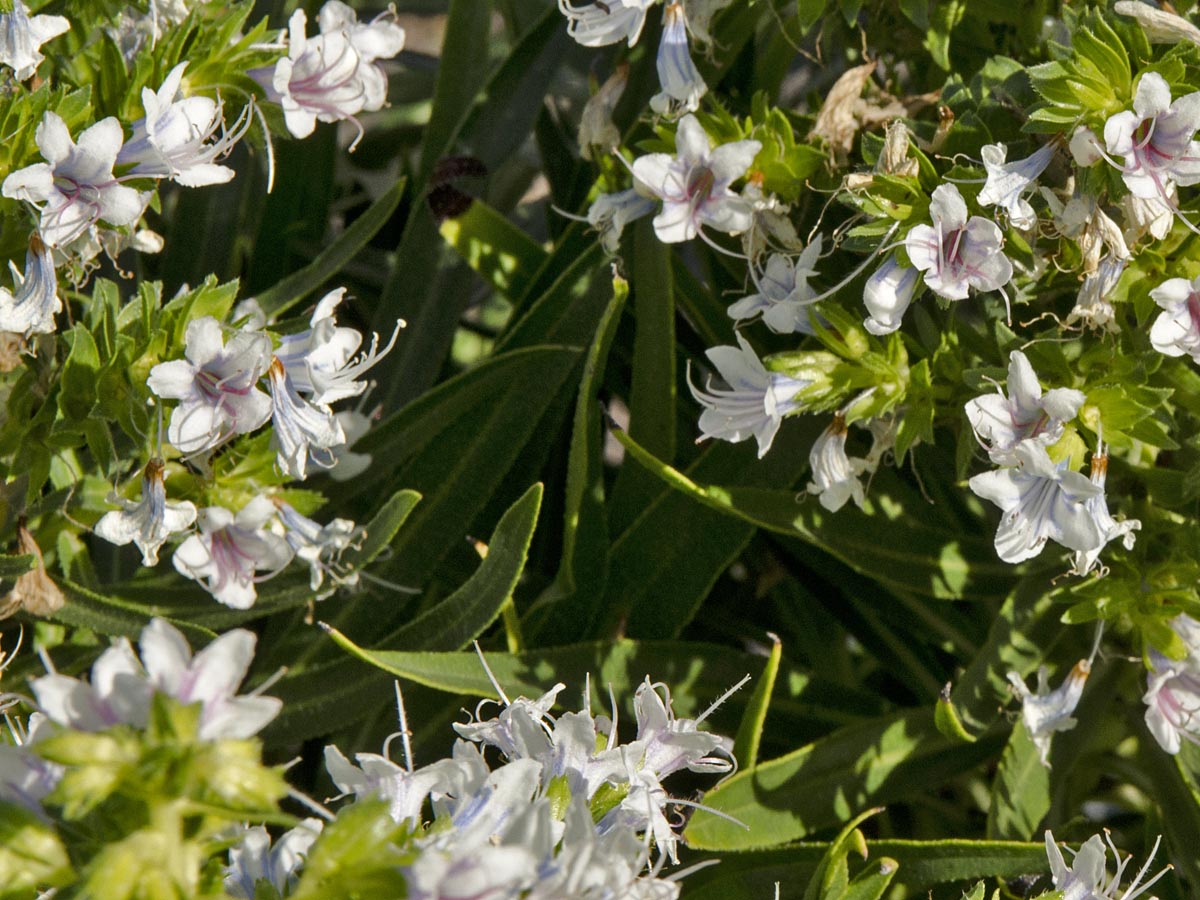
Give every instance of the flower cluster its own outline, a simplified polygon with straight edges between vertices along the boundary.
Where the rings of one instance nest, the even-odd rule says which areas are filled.
[[[638,897],[672,898],[678,896],[678,883],[658,876],[665,862],[676,862],[679,836],[668,817],[672,809],[694,804],[668,794],[661,781],[680,770],[721,775],[733,771],[732,741],[698,729],[711,709],[695,720],[674,716],[668,687],[647,680],[635,691],[636,739],[621,744],[612,718],[593,715],[590,707],[556,716],[550,713],[564,685],[560,683],[537,700],[504,697],[498,716],[482,718],[483,702],[470,723],[454,725],[460,736],[450,757],[418,769],[398,765],[382,755],[358,753],[353,764],[334,746],[326,747],[325,760],[330,777],[344,794],[385,799],[393,821],[410,826],[416,856],[403,870],[410,897],[477,896],[523,898],[591,897],[595,891]],[[498,750],[502,764],[490,767],[484,748]],[[422,820],[427,802],[433,806],[433,821]]]
[[[41,745],[66,732],[99,733],[118,726],[146,729],[155,697],[162,696],[184,706],[196,705],[195,739],[205,742],[247,739],[257,734],[281,712],[281,700],[256,694],[236,694],[253,660],[256,638],[251,632],[239,629],[225,633],[194,655],[181,632],[163,619],[154,619],[141,632],[138,655],[125,637],[103,652],[92,666],[90,682],[53,671],[30,682],[36,712],[30,716],[27,726],[16,731],[14,745],[0,744],[0,799],[39,812],[41,802],[58,786],[66,768],[41,754]]]

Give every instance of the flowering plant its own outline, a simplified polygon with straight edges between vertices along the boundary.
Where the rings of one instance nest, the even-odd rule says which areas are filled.
[[[1189,4],[838,0],[443,0],[258,4],[204,0],[0,1],[0,332],[0,898],[827,898],[942,896],[1186,897],[1200,892],[1200,217],[1200,33]],[[464,713],[455,696],[489,697]]]

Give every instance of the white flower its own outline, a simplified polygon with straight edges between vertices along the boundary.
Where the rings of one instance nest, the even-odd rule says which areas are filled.
[[[47,761],[28,748],[41,737],[53,731],[54,727],[43,713],[34,712],[29,716],[27,728],[21,726],[18,719],[5,717],[9,727],[11,743],[0,740],[0,801],[21,806],[38,815],[42,815],[41,800],[56,787],[61,778],[63,770],[61,766]]]
[[[1141,529],[1140,520],[1132,519],[1115,520],[1109,512],[1106,496],[1104,490],[1108,465],[1108,458],[1102,446],[1092,455],[1090,465],[1090,480],[1101,489],[1101,493],[1086,500],[1085,505],[1097,524],[1104,538],[1104,543],[1098,548],[1088,551],[1077,551],[1074,556],[1072,573],[1081,576],[1088,574],[1097,564],[1101,550],[1109,543],[1120,538],[1126,550],[1132,550],[1136,539],[1134,532]]]
[[[249,125],[249,114],[245,113],[232,130],[226,129],[220,101],[202,96],[181,97],[182,77],[188,63],[183,62],[173,68],[157,92],[143,87],[142,98],[146,116],[132,125],[132,137],[122,148],[117,160],[121,164],[133,164],[129,175],[171,179],[182,185],[196,187],[228,182],[235,175],[233,170],[216,162],[228,154]]]
[[[1171,278],[1149,292],[1162,311],[1151,326],[1150,335],[1151,344],[1158,352],[1174,357],[1189,355],[1195,362],[1200,363],[1200,276],[1190,281],[1184,278]]]
[[[627,85],[629,73],[629,63],[623,62],[618,64],[613,73],[587,102],[581,115],[578,139],[580,155],[589,161],[594,159],[594,152],[597,148],[606,152],[613,150],[620,144],[621,134],[611,117]]]
[[[369,24],[358,23],[354,10],[340,2],[325,3],[319,15],[320,33],[311,38],[306,36],[307,18],[303,10],[296,10],[289,21],[288,57],[278,60],[270,77],[268,94],[282,105],[287,129],[296,137],[306,137],[313,132],[317,121],[330,122],[349,120],[362,130],[356,118],[358,112],[380,110],[386,102],[387,78],[375,60],[396,56],[402,48],[405,36],[402,28],[384,15]],[[263,73],[255,72],[255,76],[263,78]]]
[[[225,868],[224,887],[227,894],[240,900],[254,900],[257,894],[256,885],[262,880],[271,885],[280,897],[285,897],[297,882],[299,871],[310,848],[322,831],[323,823],[320,819],[307,818],[278,838],[272,848],[270,834],[261,826],[247,828],[240,842],[229,850],[229,866]]]
[[[560,692],[566,688],[564,684],[558,683],[536,701],[521,697],[506,703],[498,716],[489,720],[480,719],[478,713],[486,701],[477,707],[475,721],[464,724],[455,723],[453,727],[457,733],[468,740],[488,744],[497,748],[509,759],[537,759],[551,752],[553,745],[545,724]]]
[[[403,50],[406,35],[404,29],[397,23],[394,8],[377,16],[369,23],[359,23],[355,9],[340,0],[326,0],[318,14],[318,26],[321,34],[342,33],[347,37],[364,66],[368,66],[383,79],[384,73],[374,64],[379,60],[393,58]],[[377,86],[381,81],[374,81],[370,88],[365,108],[371,110],[381,108],[386,97],[380,94]],[[365,80],[372,78],[364,69],[358,74]],[[386,79],[381,82],[386,92]]]
[[[240,697],[235,695],[253,657],[256,639],[253,633],[240,629],[223,634],[194,656],[183,635],[163,619],[155,618],[143,630],[140,637],[141,661],[126,638],[122,638],[98,657],[92,668],[90,683],[53,672],[30,682],[40,708],[50,720],[78,730],[99,731],[120,723],[141,727],[146,724],[152,695],[157,691],[186,704],[201,703],[198,737],[202,740],[251,737],[276,716],[283,704],[275,698],[251,695]]]
[[[132,226],[141,216],[146,203],[137,190],[119,184],[112,171],[122,146],[123,134],[119,121],[111,116],[85,129],[74,142],[65,123],[55,112],[47,111],[35,134],[35,141],[46,163],[38,163],[12,173],[3,181],[2,192],[5,197],[42,205],[39,232],[43,241],[50,247],[60,247],[79,237],[100,220],[114,226]]]
[[[1081,659],[1071,670],[1061,685],[1052,691],[1049,687],[1046,666],[1040,666],[1038,673],[1037,692],[1032,694],[1017,671],[1009,671],[1006,676],[1022,702],[1022,720],[1030,738],[1039,752],[1040,761],[1048,768],[1051,738],[1055,732],[1072,730],[1078,721],[1071,717],[1080,700],[1084,686],[1091,670],[1091,661]]]
[[[161,398],[181,401],[172,412],[168,428],[169,442],[187,456],[215,448],[234,435],[252,432],[264,424],[271,415],[271,399],[255,386],[270,362],[270,339],[262,333],[237,331],[225,345],[220,324],[212,317],[206,316],[189,322],[185,335],[185,359],[165,362],[152,367],[147,383],[150,389]]]
[[[1134,243],[1148,234],[1156,240],[1164,239],[1174,225],[1177,189],[1172,184],[1165,198],[1143,198],[1130,193],[1121,199],[1125,225],[1123,237],[1127,243]]]
[[[728,388],[714,388],[710,379],[703,391],[692,383],[689,369],[688,382],[693,397],[706,408],[698,421],[702,439],[715,438],[732,442],[740,442],[753,436],[757,441],[759,459],[768,452],[784,416],[801,408],[794,396],[809,384],[778,373],[768,372],[741,333],[736,335],[739,347],[722,346],[709,349],[706,354]]]
[[[1053,216],[1053,224],[1058,233],[1077,242],[1083,260],[1082,269],[1085,274],[1094,273],[1099,268],[1101,257],[1107,250],[1107,255],[1128,261],[1131,255],[1121,228],[1101,208],[1095,196],[1088,194],[1075,194],[1064,204],[1049,188],[1041,188],[1041,194],[1046,200]]]
[[[579,44],[589,47],[600,47],[625,40],[630,47],[635,45],[644,26],[647,12],[658,0],[610,0],[598,3],[588,0],[577,6],[569,0],[558,0],[559,9],[568,20],[567,33]]]
[[[372,454],[351,452],[350,448],[370,431],[374,418],[355,409],[342,411],[335,413],[335,419],[345,435],[346,444],[331,449],[335,458],[335,465],[328,474],[334,481],[349,481],[366,471],[371,466]]]
[[[29,682],[39,708],[51,721],[78,730],[91,732],[103,730],[118,724],[129,724],[140,728],[145,724],[153,691],[127,638],[122,637],[100,655],[92,666],[90,683],[53,672]]]
[[[639,187],[663,201],[662,211],[654,218],[656,236],[666,244],[692,240],[706,224],[728,234],[738,234],[751,227],[753,211],[747,201],[731,190],[728,185],[746,173],[761,148],[761,142],[746,139],[712,148],[708,135],[694,116],[688,115],[680,120],[676,135],[676,157],[661,153],[649,154],[638,159],[631,166]]]
[[[452,759],[444,759],[415,771],[409,771],[382,755],[370,753],[355,753],[358,766],[352,765],[335,745],[327,745],[323,753],[326,769],[332,781],[342,793],[354,795],[358,799],[375,796],[388,802],[390,817],[398,823],[418,824],[426,802],[431,796],[438,797],[449,794],[462,795],[470,778],[470,764],[465,765],[459,753]]]
[[[1090,329],[1100,331],[1116,331],[1115,316],[1115,308],[1108,298],[1117,285],[1128,263],[1127,259],[1111,256],[1100,261],[1096,271],[1086,276],[1077,296],[1076,304],[1068,315],[1066,322],[1069,325],[1080,322]]]
[[[913,298],[918,279],[918,270],[912,267],[902,266],[894,256],[889,256],[871,276],[864,286],[864,302],[869,315],[864,321],[864,328],[872,334],[879,335],[889,334],[899,329],[904,314]]]
[[[282,700],[256,694],[237,696],[236,692],[247,673],[255,652],[256,636],[248,630],[237,629],[224,633],[194,655],[184,636],[164,619],[156,618],[142,631],[140,639],[141,656],[149,683],[154,690],[172,697],[184,704],[201,703],[198,737],[202,740],[245,739],[256,734],[278,715],[282,707]]]
[[[339,288],[328,293],[319,301],[310,321],[310,329],[300,334],[282,336],[276,355],[297,391],[308,394],[314,404],[327,405],[343,399],[362,395],[368,384],[357,380],[391,351],[404,322],[399,321],[388,344],[379,351],[379,334],[373,334],[370,350],[356,356],[362,343],[362,334],[355,329],[337,326],[335,311],[344,298],[346,288]]]
[[[1076,164],[1083,169],[1089,167],[1104,157],[1097,136],[1087,126],[1079,126],[1075,131],[1070,139],[1068,148]]]
[[[655,207],[655,201],[640,194],[634,189],[624,191],[599,195],[589,208],[587,215],[587,222],[600,233],[600,242],[606,253],[613,256],[617,253],[624,228],[630,222],[649,214]]]
[[[761,313],[763,321],[774,333],[792,333],[813,334],[813,329],[810,320],[810,304],[817,293],[809,287],[808,279],[817,274],[815,266],[822,250],[822,236],[818,235],[796,260],[781,254],[771,254],[761,276],[751,267],[751,274],[758,292],[733,303],[727,310],[728,315],[736,321],[744,321]]]
[[[651,683],[648,676],[635,692],[634,706],[637,725],[636,744],[642,745],[641,767],[651,771],[659,780],[685,768],[693,772],[723,774],[730,772],[734,765],[732,753],[733,743],[729,738],[698,730],[698,725],[716,706],[712,707],[696,720],[676,717],[672,705],[669,689],[664,683]]]
[[[1131,17],[1137,20],[1151,43],[1176,44],[1185,40],[1200,46],[1200,29],[1184,18],[1140,0],[1118,0],[1113,6],[1113,10],[1119,14]]]
[[[277,451],[277,463],[281,471],[293,478],[305,479],[309,463],[328,469],[337,463],[332,449],[345,445],[346,439],[340,425],[327,405],[311,402],[300,397],[282,362],[275,356],[268,370],[273,436]]]
[[[1102,489],[1079,473],[1067,470],[1065,461],[1056,466],[1041,445],[1032,440],[1025,440],[1015,448],[1016,467],[983,473],[970,478],[969,485],[975,494],[997,505],[1004,512],[994,541],[997,553],[1004,562],[1015,563],[1035,557],[1044,549],[1047,540],[1052,540],[1074,551],[1090,551],[1102,545],[1105,536],[1085,502],[1100,493]]]
[[[121,546],[134,542],[143,553],[143,564],[148,567],[157,566],[159,549],[169,536],[189,528],[196,521],[197,509],[191,502],[167,501],[165,492],[164,465],[162,459],[154,458],[145,467],[142,480],[142,497],[140,501],[120,500],[123,509],[106,513],[95,525],[94,532],[105,541]]]
[[[1132,110],[1114,114],[1105,123],[1104,138],[1109,153],[1123,158],[1122,177],[1131,192],[1140,197],[1167,200],[1171,185],[1191,185],[1200,182],[1200,144],[1191,139],[1200,125],[1200,92],[1193,92],[1172,102],[1169,85],[1156,71],[1141,75],[1135,95]]]
[[[29,16],[28,9],[23,0],[13,0],[11,13],[0,15],[0,63],[14,69],[15,81],[22,82],[31,78],[44,58],[39,49],[42,44],[68,31],[71,25],[65,17],[54,15],[41,15]]]
[[[1083,393],[1075,389],[1057,388],[1043,393],[1036,374],[1024,353],[1018,350],[1011,353],[1007,379],[1008,396],[999,390],[994,394],[988,394],[969,401],[965,407],[966,414],[978,439],[987,449],[992,461],[1000,465],[1017,465],[1016,450],[1023,441],[1033,441],[1045,448],[1057,442],[1063,434],[1064,423],[1074,418],[1087,398]]]
[[[1147,674],[1147,689],[1142,699],[1146,705],[1145,720],[1147,727],[1164,751],[1173,755],[1180,752],[1182,739],[1200,745],[1200,667],[1193,655],[1179,661],[1171,660],[1151,649],[1149,668]]]
[[[336,518],[327,524],[322,525],[302,515],[286,502],[276,499],[280,520],[286,530],[285,537],[297,558],[311,567],[310,588],[318,599],[325,599],[340,585],[352,586],[358,583],[360,573],[341,563],[341,555],[348,548],[359,546],[365,536],[365,531],[351,520]],[[333,585],[321,590],[327,575]]]
[[[657,56],[656,64],[662,91],[650,99],[651,109],[658,114],[673,117],[692,112],[698,108],[700,100],[707,91],[707,86],[691,58],[688,42],[686,14],[680,2],[668,2],[664,15],[664,25]]]
[[[1106,850],[1100,835],[1094,835],[1083,844],[1075,855],[1072,865],[1069,869],[1051,833],[1048,829],[1045,833],[1045,843],[1055,889],[1060,892],[1064,900],[1135,900],[1172,868],[1167,866],[1142,885],[1141,880],[1146,873],[1159,845],[1157,839],[1148,860],[1138,872],[1131,884],[1122,890],[1119,882],[1132,857],[1122,859],[1107,830],[1105,836],[1117,862],[1117,870],[1110,881],[1106,875]]]
[[[951,300],[966,299],[970,288],[982,291],[998,290],[1008,283],[1012,275],[1012,264],[1002,251],[1003,235],[996,223],[978,216],[968,217],[968,210],[956,186],[944,183],[934,190],[929,208],[934,225],[917,225],[910,230],[905,239],[905,248],[914,266],[924,272],[925,283],[938,295]]]
[[[842,508],[848,500],[853,499],[857,507],[861,508],[864,500],[864,489],[858,477],[867,469],[865,460],[847,457],[845,446],[848,432],[843,413],[836,413],[831,424],[814,443],[810,453],[810,466],[813,480],[807,486],[808,493],[819,495],[819,501],[824,509],[834,512]]]
[[[58,295],[57,277],[52,254],[35,231],[30,237],[24,274],[20,273],[10,262],[16,289],[15,294],[0,287],[0,332],[15,333],[27,337],[33,334],[49,334],[55,331],[54,317],[62,308],[62,302]]]
[[[997,205],[1006,213],[1009,223],[1020,230],[1027,231],[1036,226],[1037,218],[1030,204],[1022,197],[1023,193],[1032,188],[1053,157],[1054,149],[1052,145],[1044,145],[1027,158],[1006,164],[1007,149],[1003,143],[984,145],[981,149],[981,155],[987,174],[985,186],[978,195],[978,202],[982,207]]]
[[[222,507],[210,507],[200,510],[198,516],[199,534],[193,534],[177,548],[173,557],[174,566],[183,575],[201,583],[216,600],[235,609],[249,609],[257,597],[255,583],[262,579],[255,573],[266,570],[268,577],[285,567],[292,558],[292,551],[285,538],[265,528],[276,516],[275,506],[268,498],[260,496],[253,499],[235,515]]]

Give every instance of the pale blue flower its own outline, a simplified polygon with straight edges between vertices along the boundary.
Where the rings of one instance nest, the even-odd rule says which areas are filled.
[[[323,829],[323,822],[315,818],[306,818],[275,841],[273,847],[269,832],[262,826],[247,828],[240,842],[229,850],[229,866],[225,869],[224,888],[229,895],[240,900],[253,900],[257,896],[256,885],[261,881],[269,883],[282,898],[296,885],[305,857]]]
[[[1046,666],[1039,667],[1036,693],[1030,691],[1019,674],[1014,671],[1007,672],[1007,678],[1022,702],[1022,720],[1028,734],[1038,751],[1042,765],[1049,767],[1049,755],[1051,738],[1054,733],[1073,729],[1077,723],[1072,714],[1080,701],[1083,689],[1091,670],[1091,661],[1081,659],[1072,669],[1059,687],[1053,690],[1049,688]]]
[[[252,607],[257,597],[255,583],[280,571],[291,561],[293,553],[286,540],[268,527],[276,519],[276,508],[268,498],[260,496],[250,501],[235,515],[223,507],[210,507],[200,510],[197,517],[199,532],[190,536],[176,550],[172,560],[175,567],[184,576],[201,583],[216,600],[231,608],[246,609]]]
[[[120,500],[123,509],[106,513],[94,527],[95,534],[110,543],[121,546],[134,542],[143,553],[143,565],[151,567],[158,565],[158,552],[164,542],[172,535],[186,530],[196,521],[197,508],[189,501],[170,501],[166,499],[164,476],[164,462],[154,457],[145,468],[142,480],[142,495],[140,501]]]
[[[698,421],[702,439],[715,438],[737,443],[752,437],[756,439],[760,458],[768,452],[784,416],[801,408],[795,396],[809,384],[780,373],[768,372],[743,336],[737,333],[738,347],[722,346],[709,349],[706,354],[727,387],[714,387],[710,379],[705,389],[698,389],[688,377],[689,387],[694,398],[706,408]]]
[[[1027,232],[1037,224],[1037,218],[1032,208],[1022,195],[1033,188],[1037,179],[1051,162],[1055,152],[1052,145],[1044,145],[1026,158],[1006,163],[1007,149],[1003,143],[984,145],[981,149],[981,157],[987,173],[987,181],[978,196],[978,204],[985,207],[995,205],[1004,211],[1011,226]]]
[[[933,225],[918,225],[911,228],[905,239],[905,248],[913,265],[924,273],[925,283],[938,295],[951,300],[966,299],[971,288],[981,291],[999,290],[1010,281],[1013,271],[1011,263],[1002,251],[1003,235],[996,223],[978,216],[968,216],[968,210],[957,187],[951,184],[942,184],[933,191],[930,208]]]
[[[869,315],[864,321],[864,328],[872,334],[881,336],[895,332],[901,326],[903,315],[912,301],[919,277],[918,269],[901,265],[893,255],[888,257],[870,277],[864,287],[864,302]]]
[[[62,302],[58,295],[57,275],[52,254],[35,231],[30,238],[24,274],[20,272],[10,263],[16,289],[15,294],[0,288],[0,331],[14,333],[27,337],[33,334],[49,334],[55,331],[54,317],[62,308]]]
[[[690,114],[680,120],[676,133],[676,156],[658,152],[642,156],[633,163],[632,170],[640,190],[662,199],[662,210],[654,219],[655,234],[663,243],[675,243],[694,239],[706,225],[728,234],[739,234],[749,229],[753,222],[753,209],[745,199],[730,189],[731,184],[746,173],[762,146],[759,141],[743,140],[712,147],[710,139],[697,119]]]
[[[12,0],[12,12],[0,15],[0,64],[13,68],[16,81],[23,82],[31,78],[44,58],[39,48],[42,44],[70,30],[70,23],[65,17],[54,15],[41,15],[29,16],[29,10],[23,0]]]
[[[310,464],[327,469],[332,468],[337,462],[333,450],[346,444],[345,434],[336,418],[327,405],[313,402],[301,397],[281,361],[276,356],[268,369],[273,436],[277,452],[277,463],[281,471],[293,478],[305,479]]]
[[[1188,186],[1200,182],[1200,143],[1192,139],[1200,125],[1200,92],[1190,93],[1172,102],[1170,87],[1162,76],[1155,72],[1147,72],[1140,77],[1133,102],[1133,110],[1120,112],[1110,117],[1104,126],[1104,140],[1109,154],[1123,158],[1123,166],[1119,166],[1123,180],[1131,192],[1140,197],[1168,200],[1172,185]]]
[[[809,285],[809,279],[817,274],[815,267],[822,249],[822,236],[818,235],[795,260],[782,254],[771,254],[761,275],[751,270],[757,292],[734,303],[727,310],[727,314],[736,321],[741,322],[761,314],[763,322],[775,333],[790,333],[813,334],[814,330],[811,321],[811,305],[817,293]]]
[[[845,448],[848,432],[843,413],[835,413],[832,423],[813,444],[809,456],[812,481],[805,487],[808,493],[818,495],[822,507],[831,512],[836,512],[852,499],[857,507],[861,508],[865,498],[863,486],[859,478],[868,468],[867,460],[848,457]]]
[[[235,332],[225,344],[220,324],[213,317],[205,316],[189,322],[185,334],[185,359],[160,363],[151,369],[147,385],[158,397],[181,401],[172,412],[168,427],[168,439],[182,454],[192,455],[213,449],[235,435],[249,433],[261,427],[271,415],[271,399],[256,386],[270,360],[270,339],[264,334],[245,330]]]
[[[145,117],[133,123],[131,139],[122,147],[117,159],[120,164],[132,164],[131,175],[170,179],[182,185],[196,187],[229,182],[234,176],[233,170],[216,162],[229,153],[249,126],[248,112],[230,129],[226,128],[220,101],[203,96],[181,96],[182,77],[188,63],[182,62],[172,69],[157,92],[143,87],[142,95]]]
[[[43,241],[50,247],[61,247],[81,236],[101,220],[113,226],[130,226],[140,219],[148,198],[132,188],[120,184],[112,172],[124,140],[120,122],[114,117],[105,118],[81,132],[76,143],[72,138],[65,122],[54,111],[47,111],[35,132],[35,141],[46,162],[34,164],[8,175],[0,189],[5,197],[40,204],[41,216],[38,230]]]
[[[656,61],[657,69],[662,90],[650,100],[651,109],[656,113],[673,117],[692,112],[698,108],[700,100],[707,91],[707,86],[690,56],[686,17],[682,3],[670,1],[665,9],[664,24]]]
[[[971,478],[968,483],[975,494],[997,505],[1004,512],[994,541],[997,553],[1004,562],[1016,563],[1035,557],[1043,550],[1049,539],[1075,551],[1095,550],[1104,543],[1104,536],[1086,501],[1103,490],[1080,473],[1068,470],[1066,460],[1056,466],[1041,445],[1034,440],[1024,440],[1014,449],[1017,466],[979,474]]]
[[[1061,387],[1044,392],[1030,363],[1024,353],[1018,350],[1010,354],[1007,384],[1007,396],[1000,390],[968,401],[964,409],[977,438],[987,449],[992,462],[1003,465],[1018,465],[1017,448],[1022,442],[1033,441],[1044,448],[1056,443],[1062,436],[1065,422],[1074,418],[1087,398],[1081,391]]]

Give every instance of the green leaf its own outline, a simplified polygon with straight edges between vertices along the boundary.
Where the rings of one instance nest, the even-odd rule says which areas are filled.
[[[857,851],[865,859],[868,853],[865,839],[857,826],[866,819],[881,812],[882,808],[875,808],[856,815],[843,827],[820,861],[804,895],[804,900],[833,900],[842,896],[848,884],[848,864],[847,857],[852,850]]]
[[[899,865],[894,882],[906,888],[909,896],[924,896],[932,886],[943,883],[959,885],[964,882],[982,878],[1008,879],[1030,874],[1047,872],[1049,868],[1044,843],[1025,843],[963,840],[927,841],[899,840],[873,840],[868,845],[873,858],[895,860]],[[809,883],[828,845],[819,843],[801,843],[778,849],[743,852],[723,852],[719,864],[702,869],[689,876],[686,883],[689,900],[761,900],[772,897],[774,884],[796,885]],[[957,892],[945,896],[960,896]]]
[[[1014,729],[1000,761],[992,786],[990,807],[988,811],[987,834],[988,838],[1030,840],[1037,832],[1038,826],[1051,807],[1049,770],[1041,761],[1039,754],[1023,722],[1019,722]]]
[[[543,491],[542,484],[534,484],[502,517],[491,537],[486,556],[476,573],[454,593],[385,639],[384,643],[397,649],[446,650],[459,649],[481,634],[496,619],[505,603],[509,602],[524,565],[539,513]]]
[[[448,152],[461,126],[461,122],[474,103],[477,93],[487,80],[492,8],[492,0],[451,0],[442,47],[457,59],[470,62],[466,65],[439,66],[431,116],[424,130],[418,182],[423,186],[430,176],[437,160]]]
[[[748,771],[753,770],[756,765],[763,731],[782,657],[782,645],[778,637],[771,635],[773,641],[770,654],[766,661],[738,730],[734,744],[734,754],[741,770]]]
[[[393,543],[394,556],[387,567],[388,577],[410,586],[421,586],[440,560],[461,544],[469,526],[494,496],[504,489],[510,470],[531,441],[551,442],[558,434],[558,418],[566,407],[564,387],[577,367],[581,353],[575,347],[535,347],[498,356],[427,393],[356,445],[356,449],[388,462],[355,481],[358,491],[379,491],[378,476],[386,476],[390,483],[421,492],[423,499]],[[377,612],[359,611],[373,622],[379,619]],[[541,424],[546,416],[554,420],[552,425]]]
[[[628,635],[645,639],[679,635],[696,614],[718,578],[726,572],[754,535],[755,527],[748,522],[731,520],[725,512],[709,509],[690,495],[664,483],[657,494],[649,497],[633,522],[613,538],[610,556],[610,576],[607,592],[607,631],[598,631],[596,636],[623,628]],[[703,451],[688,470],[688,478],[752,485],[792,485],[807,468],[807,449],[821,426],[812,416],[780,431],[771,454],[759,461],[752,446],[715,442]]]
[[[0,802],[0,898],[23,898],[33,896],[41,890],[66,885],[74,879],[72,868],[66,849],[53,827],[32,811],[12,803]]]
[[[257,299],[264,312],[277,317],[292,308],[346,266],[389,220],[395,212],[403,196],[406,183],[402,177],[371,204],[335,241],[322,251],[307,265],[257,295]]]
[[[442,221],[439,231],[448,244],[455,249],[466,262],[501,294],[513,300],[519,297],[546,259],[547,252],[527,234],[490,206],[478,199],[473,199],[465,213]]]
[[[15,578],[29,571],[34,567],[36,560],[35,556],[31,554],[23,554],[19,555],[0,555],[0,578],[10,579]]]
[[[360,569],[374,561],[390,544],[411,512],[421,500],[421,494],[410,490],[401,490],[394,494],[376,513],[364,528],[366,537],[361,546],[348,550],[343,556],[343,561],[352,568]]]
[[[608,571],[608,538],[602,451],[603,444],[598,393],[611,346],[628,293],[628,283],[614,276],[613,295],[587,354],[577,396],[568,460],[561,559],[554,582],[538,601],[538,605],[547,604],[554,611],[552,625],[557,638],[580,638],[589,634],[598,612],[597,607],[604,594]]]
[[[954,685],[950,699],[957,717],[969,733],[981,733],[996,721],[1000,709],[1012,700],[1006,673],[1013,670],[1024,678],[1037,668],[1062,631],[1056,606],[1059,590],[1047,590],[1044,578],[1035,575],[1024,579],[1005,601],[995,618],[986,642]]]
[[[78,627],[86,628],[101,634],[136,638],[154,616],[163,616],[191,639],[205,643],[216,636],[215,632],[187,621],[173,618],[167,609],[151,604],[144,605],[109,594],[100,594],[63,578],[57,582],[68,602],[52,616],[54,620]]]
[[[635,225],[632,277],[632,293],[636,326],[633,348],[632,382],[629,395],[630,435],[651,453],[662,459],[674,459],[676,444],[676,372],[675,309],[670,248],[657,239],[650,221],[644,218]],[[655,490],[654,476],[639,467],[622,465],[613,489],[611,505],[613,522],[629,522]]]
[[[1003,734],[992,733],[969,745],[947,739],[937,731],[932,710],[922,709],[903,712],[843,728],[787,755],[758,765],[753,771],[739,773],[705,795],[702,803],[751,827],[749,832],[701,809],[694,815],[684,834],[688,844],[699,849],[726,850],[762,848],[796,840],[849,818],[856,810],[927,792],[976,765],[998,748]]]
[[[700,484],[654,457],[619,429],[613,433],[636,460],[675,488],[714,509],[777,532],[795,536],[826,551],[860,573],[902,590],[941,599],[994,596],[1014,579],[1012,567],[997,561],[991,542],[930,521],[919,509],[923,504],[918,496],[887,470],[878,473],[872,483],[871,494],[861,511],[849,507],[831,515],[816,503],[799,503],[795,491]]]
[[[62,370],[58,402],[60,409],[69,420],[81,420],[88,416],[96,400],[96,385],[100,364],[99,352],[93,337],[82,323],[76,323],[67,336],[71,348]]]
[[[336,900],[348,897],[406,896],[407,884],[404,868],[411,858],[400,849],[407,843],[409,824],[395,822],[388,813],[388,803],[377,799],[366,799],[343,807],[334,821],[326,824],[307,856],[298,883],[288,894],[294,900]]]
[[[694,718],[741,679],[756,659],[748,654],[715,645],[682,641],[636,641],[621,639],[535,649],[516,653],[487,651],[487,663],[508,696],[539,697],[558,681],[580,691],[589,677],[595,705],[601,707],[608,704],[607,688],[611,683],[615,695],[629,702],[635,689],[646,677],[672,685],[673,706],[677,715]],[[357,657],[394,676],[444,692],[466,696],[499,699],[475,652],[416,652],[362,649],[338,632],[332,632],[333,639]],[[811,728],[815,722],[823,731],[832,725],[862,721],[870,696],[789,668],[781,674],[772,706],[773,720],[792,729]],[[738,692],[713,714],[715,719],[728,721],[746,702],[746,696]]]

